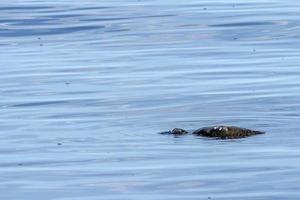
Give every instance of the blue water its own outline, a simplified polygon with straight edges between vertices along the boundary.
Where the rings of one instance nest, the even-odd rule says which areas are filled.
[[[291,200],[300,199],[300,123],[300,6],[299,2],[294,0],[253,0],[237,1],[205,0],[201,1],[155,0],[69,1],[1,0],[0,8],[0,199],[11,200],[31,200],[35,199],[52,200],[167,200],[198,199],[239,200]],[[171,137],[156,133],[178,127],[190,130],[217,124],[228,124],[266,131],[265,135],[233,140],[217,140],[191,136]]]

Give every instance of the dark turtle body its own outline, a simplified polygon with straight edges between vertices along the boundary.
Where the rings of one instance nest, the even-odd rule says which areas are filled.
[[[234,126],[215,126],[211,127],[207,127],[196,130],[191,134],[195,135],[209,137],[214,137],[224,139],[241,138],[259,134],[264,134],[264,132],[242,128]]]
[[[234,126],[228,126],[220,125],[222,126],[218,126],[206,127],[198,129],[192,132],[192,134],[197,136],[212,137],[223,139],[228,139],[241,138],[259,134],[264,134],[264,132],[242,128]],[[165,132],[160,133],[163,134],[169,134],[177,136],[184,135],[188,134],[189,132],[183,129],[179,128],[174,128],[173,130]]]

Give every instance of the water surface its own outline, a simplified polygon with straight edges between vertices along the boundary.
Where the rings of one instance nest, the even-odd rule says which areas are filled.
[[[116,0],[104,2],[100,1],[53,1],[21,0],[13,2],[5,0],[0,3],[0,129],[0,199],[89,200],[103,199],[108,200],[222,199],[227,200],[292,200],[300,198],[300,168],[300,135],[299,131],[300,95],[300,64],[299,39],[300,27],[299,2],[288,0],[204,1],[154,0],[146,1]],[[181,127],[189,130],[216,124],[229,124],[266,131],[265,135],[235,140],[216,140],[189,136],[176,138],[156,134],[175,127]]]

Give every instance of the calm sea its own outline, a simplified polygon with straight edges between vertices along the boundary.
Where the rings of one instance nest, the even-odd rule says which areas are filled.
[[[220,200],[300,200],[300,3],[295,0],[201,0],[124,0],[96,1],[63,0],[59,1],[17,0],[1,0],[0,7],[0,199],[9,200],[199,200],[213,199]],[[266,131],[265,135],[233,140],[217,140],[191,136],[173,137],[156,134],[177,127],[190,130],[217,124],[228,124]]]

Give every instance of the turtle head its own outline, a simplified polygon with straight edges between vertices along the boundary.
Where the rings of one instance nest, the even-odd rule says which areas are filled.
[[[171,134],[176,135],[183,135],[188,134],[188,131],[185,130],[180,128],[174,128],[171,132]]]
[[[184,135],[188,134],[188,131],[185,130],[180,128],[175,128],[169,131],[159,133],[162,134],[168,134],[176,136]]]

